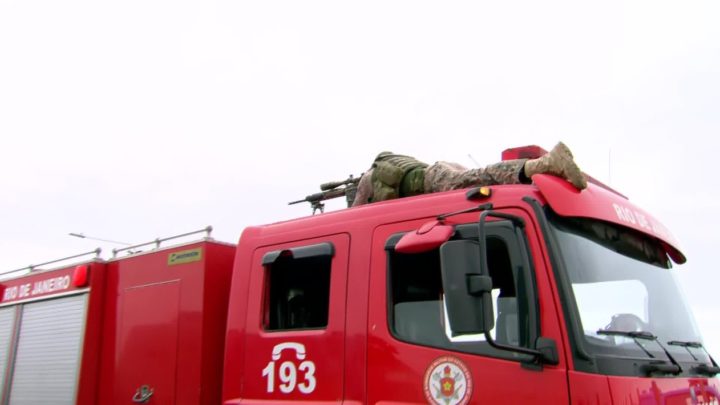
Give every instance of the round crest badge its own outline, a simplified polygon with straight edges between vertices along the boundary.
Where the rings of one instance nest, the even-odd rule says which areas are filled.
[[[449,356],[437,358],[427,369],[424,376],[424,392],[428,403],[440,405],[465,405],[469,403],[472,393],[473,386],[472,377],[469,370],[463,362],[457,358]]]

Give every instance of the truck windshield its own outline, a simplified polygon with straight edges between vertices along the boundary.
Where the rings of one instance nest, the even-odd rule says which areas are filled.
[[[658,241],[636,231],[609,223],[583,218],[563,218],[549,211],[548,216],[551,229],[559,246],[560,259],[567,274],[571,289],[565,293],[576,303],[575,324],[581,328],[582,346],[591,355],[599,356],[668,359],[660,344],[664,345],[672,356],[682,362],[708,362],[709,358],[704,350],[696,347],[692,350],[686,346],[668,345],[670,341],[703,342],[686,303],[668,259]],[[657,336],[657,341],[632,338],[626,335],[607,333],[607,331],[628,332],[645,332]]]

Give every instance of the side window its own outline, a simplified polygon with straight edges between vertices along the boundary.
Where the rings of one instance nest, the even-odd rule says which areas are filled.
[[[331,264],[333,249],[331,243],[322,244],[281,251],[271,252],[265,255],[263,262],[266,274],[265,281],[265,306],[264,329],[270,331],[283,330],[327,328],[330,288]]]
[[[471,335],[451,336],[443,295],[439,249],[417,254],[402,254],[388,248],[390,293],[390,306],[389,310],[390,328],[396,338],[411,343],[459,351],[514,358],[514,354],[498,351],[490,347],[483,335]],[[489,333],[497,342],[517,346],[528,346],[530,321],[525,279],[522,273],[521,259],[516,257],[520,251],[515,240],[497,236],[488,237],[488,264],[493,283],[492,297],[495,320],[495,328]],[[474,307],[467,311],[477,311]]]

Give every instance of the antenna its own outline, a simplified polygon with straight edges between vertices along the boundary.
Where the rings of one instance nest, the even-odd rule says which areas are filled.
[[[611,169],[611,148],[608,148],[608,184],[612,184]]]
[[[475,160],[471,154],[468,154],[469,159],[475,164],[476,168],[480,168],[480,164]]]
[[[107,239],[100,238],[91,236],[88,236],[83,233],[70,232],[68,235],[74,237],[84,239],[99,241],[103,242],[116,244],[129,246],[131,244],[124,242]]]

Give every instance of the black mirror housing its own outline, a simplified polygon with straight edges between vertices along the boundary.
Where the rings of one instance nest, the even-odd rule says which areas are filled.
[[[494,326],[494,319],[492,298],[490,292],[492,288],[492,281],[488,275],[481,272],[479,243],[469,240],[455,240],[444,243],[440,248],[442,279],[450,327],[453,336],[465,334],[477,334],[492,330]]]

